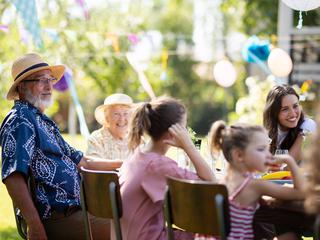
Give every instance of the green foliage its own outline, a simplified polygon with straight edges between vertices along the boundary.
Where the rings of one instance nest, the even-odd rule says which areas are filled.
[[[249,90],[248,95],[238,99],[236,105],[236,110],[234,114],[229,116],[232,117],[231,122],[236,122],[236,121],[249,123],[256,124],[263,124],[263,110],[265,105],[265,101],[267,94],[274,84],[274,80],[270,77],[265,80],[260,80],[254,77],[250,77],[246,79],[246,84]]]
[[[224,0],[222,4],[222,10],[225,14],[228,19],[244,32],[249,35],[267,35],[276,34],[277,30],[278,1],[262,0],[255,1],[249,0]]]
[[[320,26],[320,8],[318,8],[311,11],[304,12],[302,13],[303,19],[303,25],[304,27],[309,26],[313,27],[316,26]],[[294,11],[294,24],[295,26],[298,24],[299,18],[299,11]]]
[[[189,125],[200,134],[206,134],[212,122],[219,119],[232,120],[236,117],[234,111],[237,99],[248,93],[243,81],[247,77],[242,62],[234,62],[239,74],[236,84],[230,88],[224,89],[212,81],[212,74],[210,69],[210,77],[200,77],[195,70],[199,62],[194,61],[191,54],[182,56],[176,54],[179,41],[184,41],[188,46],[192,46],[193,21],[192,14],[194,2],[190,0],[162,0],[148,1],[132,0],[125,10],[122,1],[105,1],[105,5],[90,9],[90,18],[87,22],[81,15],[73,16],[72,11],[76,4],[74,1],[54,0],[42,1],[40,24],[42,28],[51,28],[57,30],[59,36],[56,40],[43,33],[45,48],[40,54],[51,64],[63,63],[72,69],[78,95],[88,124],[91,131],[98,127],[93,115],[95,107],[103,103],[104,98],[113,92],[123,92],[133,97],[135,102],[149,100],[148,96],[141,86],[137,75],[128,62],[125,53],[131,50],[131,45],[127,38],[127,33],[140,33],[151,30],[159,30],[163,36],[163,48],[169,52],[168,65],[166,70],[167,78],[163,80],[159,79],[163,71],[162,66],[161,53],[154,54],[145,73],[157,96],[167,94],[180,99],[186,104],[189,114]],[[241,29],[248,34],[271,34],[276,32],[276,26],[277,2],[265,0],[256,1],[238,0],[224,0],[221,7],[224,15],[225,34]],[[11,63],[17,57],[27,52],[34,51],[40,51],[31,45],[17,44],[21,42],[17,24],[17,17],[10,24],[10,32],[6,34],[0,30],[0,90],[1,102],[0,122],[13,104],[4,99],[12,80],[10,74]],[[68,109],[72,101],[69,91],[62,93],[55,92],[55,105],[47,113],[56,120],[62,130],[67,130],[68,114]],[[120,48],[118,53],[114,48],[110,38],[111,34],[117,34]],[[11,6],[10,2],[0,2],[0,14]],[[207,63],[212,68],[213,63]]]

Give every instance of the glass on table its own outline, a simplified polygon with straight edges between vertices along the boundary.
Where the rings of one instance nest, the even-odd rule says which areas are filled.
[[[275,157],[277,155],[288,155],[289,153],[288,149],[276,149],[275,153]],[[283,163],[282,165],[281,163],[280,170],[282,171],[286,169],[287,165],[288,164]]]

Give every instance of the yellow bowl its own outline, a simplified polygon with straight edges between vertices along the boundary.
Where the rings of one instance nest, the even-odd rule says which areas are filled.
[[[269,180],[282,179],[287,177],[291,177],[291,172],[289,171],[278,171],[276,172],[268,173],[262,176],[262,179]]]

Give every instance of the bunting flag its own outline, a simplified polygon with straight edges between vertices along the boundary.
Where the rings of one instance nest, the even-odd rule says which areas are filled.
[[[64,78],[66,81],[70,90],[71,95],[74,103],[78,118],[80,127],[80,132],[83,137],[88,138],[90,134],[86,123],[82,107],[79,101],[73,79],[72,78],[72,73],[71,69],[68,68],[67,67],[64,76]]]
[[[302,94],[306,93],[306,91],[307,93],[313,81],[311,79],[309,80],[304,81],[302,85],[301,86],[300,90]]]
[[[115,33],[107,33],[106,35],[108,39],[110,39],[115,52],[118,53],[120,52],[120,49],[118,37]]]
[[[131,33],[127,35],[128,40],[134,45],[136,45],[139,41],[139,39],[137,35]]]
[[[9,31],[9,27],[6,25],[0,25],[0,30],[6,33],[10,32]]]
[[[58,33],[55,29],[45,28],[44,31],[49,37],[53,42],[57,42],[59,39],[60,38]]]
[[[85,0],[76,0],[76,1],[79,5],[83,11],[84,16],[86,20],[89,20],[89,13],[86,3],[85,5]]]
[[[35,0],[9,0],[12,2],[23,21],[23,24],[26,30],[32,35],[34,43],[38,48],[44,48],[43,40],[42,39],[41,35],[41,31],[37,13]]]
[[[22,21],[18,21],[18,29],[20,36],[20,38],[21,42],[25,44],[26,45],[30,44],[29,43],[29,36],[30,36],[27,31],[24,27],[22,23],[20,22]]]
[[[162,72],[160,78],[162,80],[166,80],[167,78],[167,74],[168,58],[168,52],[167,50],[163,50],[161,56],[162,68]]]
[[[148,80],[148,79],[144,73],[142,65],[142,63],[139,63],[134,54],[135,53],[129,52],[126,55],[128,61],[135,71],[137,72],[141,85],[147,93],[151,99],[157,98],[156,97],[156,96]]]

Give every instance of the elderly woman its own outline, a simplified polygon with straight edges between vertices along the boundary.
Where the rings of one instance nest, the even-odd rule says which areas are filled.
[[[117,168],[121,166],[123,160],[126,160],[129,155],[127,140],[127,133],[128,123],[133,102],[131,98],[127,95],[121,93],[117,93],[111,95],[106,98],[103,105],[97,107],[95,111],[95,117],[98,123],[102,124],[102,128],[95,131],[91,134],[88,140],[88,148],[86,154],[90,156],[95,157],[97,160],[114,162],[114,167]]]

